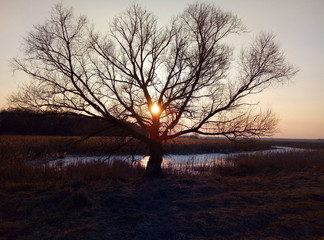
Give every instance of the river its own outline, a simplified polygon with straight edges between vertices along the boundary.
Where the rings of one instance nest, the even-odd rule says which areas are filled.
[[[234,153],[225,154],[223,153],[209,153],[189,155],[179,154],[169,154],[164,156],[163,160],[162,167],[175,166],[186,164],[195,165],[199,165],[203,164],[210,165],[231,164],[227,159],[232,158],[239,155],[254,154],[260,154],[275,153],[288,152],[305,151],[305,149],[287,147],[277,146],[272,146],[271,149],[259,151],[254,151]],[[72,155],[68,155],[63,158],[50,161],[50,165],[53,166],[58,165],[63,167],[70,164],[74,164],[79,162],[98,161],[107,161],[122,160],[139,163],[145,167],[150,156],[138,155],[122,155],[100,156],[78,155],[79,156]]]

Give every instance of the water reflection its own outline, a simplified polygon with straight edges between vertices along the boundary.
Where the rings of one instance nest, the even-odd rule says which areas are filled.
[[[285,147],[274,146],[272,149],[260,151],[246,152],[225,154],[219,153],[213,153],[190,155],[183,155],[173,154],[165,155],[163,159],[162,168],[171,167],[169,166],[175,167],[183,165],[197,166],[202,165],[224,165],[233,164],[226,159],[240,155],[253,154],[262,154],[282,152],[301,151],[306,151],[304,149]],[[94,161],[106,161],[123,160],[128,161],[133,164],[136,163],[140,164],[145,168],[149,159],[149,156],[137,155],[113,155],[109,157],[105,156],[67,156],[63,159],[60,159],[50,162],[50,165],[56,165],[65,166],[71,164],[82,162]]]

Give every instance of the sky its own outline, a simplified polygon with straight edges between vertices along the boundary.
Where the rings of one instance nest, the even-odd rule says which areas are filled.
[[[253,99],[255,102],[259,102],[262,108],[269,108],[278,114],[280,131],[272,137],[281,138],[324,139],[324,33],[323,29],[324,21],[324,0],[274,0],[270,1],[262,0],[209,0],[208,2],[214,3],[223,9],[235,13],[241,19],[248,29],[247,33],[239,37],[235,43],[234,47],[240,49],[248,44],[260,31],[274,33],[288,60],[300,70],[293,80],[287,84],[274,87],[267,90]],[[195,2],[190,0],[131,0],[64,0],[60,1],[54,0],[0,0],[0,110],[7,107],[6,98],[18,89],[19,84],[26,80],[27,76],[22,73],[12,71],[9,60],[14,57],[19,55],[22,49],[23,38],[35,25],[44,23],[54,5],[61,1],[65,7],[73,7],[75,15],[84,14],[94,24],[97,30],[103,33],[107,30],[109,20],[126,9],[134,2],[156,14],[161,25],[168,24],[171,18],[181,13],[188,4]]]

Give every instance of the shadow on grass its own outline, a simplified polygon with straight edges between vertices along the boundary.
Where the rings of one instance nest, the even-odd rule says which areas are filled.
[[[184,166],[185,171],[167,168],[165,178],[147,180],[143,178],[144,169],[138,165],[133,166],[124,161],[116,161],[108,163],[98,162],[79,163],[62,168],[58,166],[32,166],[19,159],[3,159],[0,168],[0,239],[156,239],[317,239],[324,236],[324,199],[323,186],[324,178],[323,151],[311,151],[313,152],[273,154],[250,156],[245,155],[229,160],[234,164],[217,166],[202,165],[192,167],[191,172]]]

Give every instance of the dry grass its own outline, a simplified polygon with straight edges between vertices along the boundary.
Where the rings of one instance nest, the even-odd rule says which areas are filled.
[[[233,157],[226,160],[229,164],[220,165],[212,166],[202,166],[201,168],[206,172],[211,172],[214,174],[233,176],[237,175],[241,176],[248,175],[273,175],[279,173],[287,173],[309,171],[324,171],[324,150],[315,150],[313,151],[287,152],[268,153],[264,154],[263,153],[255,154],[244,154]]]
[[[5,163],[3,160],[0,169],[0,182],[26,182],[31,183],[35,182],[58,181],[67,181],[82,180],[89,181],[109,179],[117,178],[130,179],[138,178],[144,175],[144,169],[139,165],[132,166],[123,160],[117,160],[109,162],[95,161],[75,163],[62,168],[60,164],[52,166],[47,164],[32,165],[20,159],[12,159]]]
[[[119,143],[120,139],[116,138],[108,137],[93,137],[84,141],[80,141],[83,139],[80,137],[69,137],[47,136],[0,136],[0,156],[5,157],[12,156],[17,157],[21,157],[25,159],[33,159],[41,157],[45,157],[52,158],[58,156],[63,156],[66,154],[80,154],[97,155],[101,155],[109,153],[116,148]],[[119,153],[126,151],[125,149]]]
[[[245,155],[240,155],[237,157],[232,159],[228,159],[233,163],[234,172],[237,169],[238,173],[250,175],[261,174],[272,174],[281,172],[285,173],[289,172],[310,171],[310,170],[319,171],[324,171],[324,150],[315,150],[313,151],[292,152],[272,153],[265,154]]]
[[[169,167],[164,169],[167,174],[172,175],[183,175],[192,177],[197,176],[242,176],[246,175],[250,176],[259,175],[273,175],[279,173],[287,173],[309,171],[324,171],[324,150],[311,150],[313,151],[286,152],[262,153],[246,154],[236,155],[211,164],[208,161],[197,164],[193,160],[183,164],[169,165]]]
[[[67,154],[76,154],[101,155],[109,153],[118,145],[120,138],[108,137],[93,137],[83,141],[81,137],[40,136],[32,136],[0,135],[0,156],[7,154],[11,155],[13,152],[17,156],[22,156],[32,158],[42,156],[49,156],[58,154],[62,155]],[[213,153],[227,153],[251,151],[269,149],[272,145],[276,145],[311,149],[324,150],[324,142],[318,141],[318,142],[278,141],[255,141],[243,143],[237,143],[222,139],[205,139],[179,138],[164,143],[164,148],[166,153],[171,154],[177,153],[182,154]],[[132,141],[128,146],[118,151],[118,153],[130,153],[137,147],[137,153],[146,153],[145,145],[141,144],[138,146],[138,141]]]
[[[150,239],[159,240],[170,239],[174,240],[213,239],[320,239],[324,237],[324,150],[302,152],[259,155],[243,155],[231,160],[232,165],[183,165],[179,168],[172,167],[165,169],[166,175],[163,179],[147,180],[142,178],[144,169],[138,165],[131,165],[124,161],[101,162],[96,161],[73,164],[63,168],[59,165],[32,165],[20,154],[16,154],[6,149],[1,149],[0,175],[0,239],[82,239],[86,240],[99,239]],[[28,146],[34,143],[26,142]],[[46,141],[44,146],[51,143]]]
[[[308,164],[304,163],[302,168],[286,168],[279,171],[264,171],[263,173],[247,172],[245,167],[241,169],[244,174],[240,174],[238,167],[231,167],[220,176],[213,171],[208,173],[205,168],[200,174],[194,176],[190,173],[168,170],[168,177],[148,181],[139,177],[137,170],[124,162],[118,161],[113,164],[87,163],[70,166],[60,171],[55,167],[48,169],[47,175],[38,169],[28,174],[41,174],[31,178],[26,175],[19,177],[17,173],[11,176],[17,176],[2,182],[0,188],[0,239],[123,239],[147,239],[151,240],[178,239],[186,240],[201,239],[318,239],[324,236],[324,194],[323,189],[324,169],[319,167],[318,160]],[[272,166],[267,167],[265,162],[261,169],[272,169]],[[249,166],[251,169],[253,161],[249,160]],[[317,153],[323,157],[323,153]]]
[[[53,158],[67,154],[76,154],[99,155],[110,154],[118,146],[120,139],[111,137],[93,137],[84,141],[81,141],[81,137],[69,137],[47,136],[12,136],[0,135],[0,156],[4,157],[9,156],[21,157],[25,159],[33,159],[41,157]],[[191,154],[217,152],[223,153],[236,152],[266,149],[270,147],[270,143],[264,142],[255,142],[248,144],[239,144],[231,142],[227,140],[209,139],[191,139],[181,138],[164,143],[165,152],[169,154],[175,153],[182,154]],[[136,153],[146,153],[146,149],[144,145],[140,144],[136,141],[132,141],[128,146],[113,153],[126,154],[132,153],[136,148]]]
[[[92,153],[98,147],[98,153],[104,149],[109,149],[116,143],[115,139],[102,137],[94,138],[90,141],[82,142],[75,142],[79,138],[69,137],[43,137],[21,136],[1,136],[0,139],[0,181],[36,181],[59,180],[94,180],[112,178],[121,178],[134,179],[142,176],[145,170],[138,164],[132,165],[124,161],[112,161],[104,162],[100,161],[82,162],[75,163],[63,168],[59,163],[53,167],[48,164],[39,164],[33,165],[29,161],[40,156],[50,159],[64,157],[69,148],[71,148],[70,152],[75,152],[82,153],[80,149],[85,153]],[[221,165],[217,164],[211,165],[207,162],[196,165],[192,160],[185,164],[174,166],[170,166],[164,170],[167,175],[175,175],[192,176],[199,175],[214,176],[237,175],[255,175],[274,174],[280,172],[292,172],[316,169],[324,170],[324,150],[314,150],[312,151],[307,151],[259,154],[242,154],[226,160]],[[203,152],[201,145],[212,146],[216,145],[222,149],[230,149],[229,142],[222,140],[213,141],[198,139],[181,139],[167,143],[174,148],[185,150],[189,147],[191,149],[197,149]],[[244,145],[246,148],[253,149],[263,148],[268,144],[264,143],[253,146]],[[70,146],[74,144],[74,148]]]

